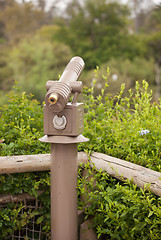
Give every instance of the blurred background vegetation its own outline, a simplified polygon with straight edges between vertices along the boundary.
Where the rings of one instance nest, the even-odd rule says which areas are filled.
[[[56,80],[62,72],[71,57],[78,55],[82,57],[86,63],[86,67],[81,78],[85,86],[89,87],[95,79],[93,68],[100,67],[99,75],[96,84],[96,92],[99,92],[104,84],[105,79],[101,76],[106,73],[107,66],[111,71],[108,81],[110,87],[107,91],[115,95],[119,90],[122,83],[126,83],[126,88],[124,94],[126,94],[129,88],[134,88],[136,81],[141,81],[144,79],[148,82],[153,92],[154,101],[158,101],[161,96],[161,88],[160,84],[161,72],[161,3],[156,4],[151,0],[145,0],[141,1],[135,0],[120,1],[104,0],[70,0],[66,1],[60,0],[35,0],[31,1],[23,0],[0,0],[0,87],[0,105],[4,105],[7,100],[6,93],[8,93],[16,80],[18,85],[22,87],[23,91],[33,93],[39,101],[43,101],[45,92],[45,85],[47,80]]]

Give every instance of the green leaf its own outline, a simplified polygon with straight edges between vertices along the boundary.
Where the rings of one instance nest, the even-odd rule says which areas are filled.
[[[42,223],[43,219],[44,221],[44,216],[43,215],[41,216],[37,219],[36,224],[38,224]]]

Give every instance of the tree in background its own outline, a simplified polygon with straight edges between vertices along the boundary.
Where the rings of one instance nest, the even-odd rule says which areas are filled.
[[[93,68],[97,65],[107,62],[110,58],[117,58],[121,56],[132,59],[137,56],[144,56],[146,49],[142,43],[142,39],[135,35],[130,35],[128,27],[129,19],[130,12],[126,5],[121,4],[115,1],[108,1],[102,0],[98,1],[94,0],[84,0],[83,2],[72,0],[68,5],[66,9],[66,14],[64,20],[62,16],[56,23],[60,26],[57,32],[52,38],[64,42],[72,49],[73,54],[80,55],[85,59],[87,68],[89,69]]]
[[[37,7],[31,3],[33,2],[23,3],[25,4],[20,4],[15,1],[6,1],[9,3],[3,4],[3,11],[0,12],[0,22],[5,26],[3,29],[3,33],[7,41],[14,44],[22,38],[26,37],[26,35],[33,34],[35,30],[39,28],[44,24],[46,24],[46,18],[44,13],[41,9],[35,8]]]
[[[150,10],[154,8],[154,4],[153,0],[141,0],[143,1],[137,0],[128,0],[127,3],[129,7],[131,10],[131,16],[133,20],[133,31],[138,34],[143,26],[144,26],[147,16]]]
[[[146,24],[144,28],[144,30],[148,35],[147,40],[148,50],[149,56],[154,58],[155,62],[155,74],[156,92],[156,99],[158,99],[160,98],[161,88],[161,82],[160,84],[161,78],[161,4],[157,6],[152,10],[154,11],[150,11],[149,15],[148,15]]]
[[[23,89],[34,93],[39,100],[42,100],[43,93],[39,90],[44,88],[46,81],[50,78],[55,79],[63,69],[66,64],[73,55],[80,55],[85,61],[86,65],[84,79],[86,79],[85,85],[91,82],[89,71],[97,66],[110,66],[118,69],[117,73],[119,77],[116,82],[111,81],[112,86],[121,84],[124,80],[128,86],[135,86],[134,81],[143,79],[142,73],[148,68],[147,73],[144,78],[150,83],[153,89],[155,84],[154,77],[154,62],[160,55],[160,31],[158,28],[160,12],[143,8],[141,4],[147,2],[147,0],[141,2],[134,0],[130,1],[138,4],[137,17],[142,15],[144,19],[139,22],[139,30],[136,34],[133,27],[134,18],[133,9],[124,4],[119,1],[95,0],[73,0],[67,1],[66,7],[63,13],[58,8],[61,1],[53,0],[53,5],[47,12],[46,7],[46,0],[40,0],[27,2],[25,1],[18,2],[10,0],[0,0],[0,52],[1,56],[0,65],[0,85],[2,90],[8,90],[4,87],[12,85],[13,79],[16,79]],[[125,71],[127,67],[136,71]],[[114,92],[117,88],[111,88]],[[110,73],[114,74],[112,68]]]
[[[29,92],[33,93],[36,98],[43,101],[44,97],[46,93],[45,84],[46,86],[46,81],[51,80],[57,80],[61,72],[64,67],[68,62],[71,57],[71,52],[68,46],[67,46],[62,43],[53,43],[46,41],[41,37],[36,35],[31,39],[27,39],[23,41],[19,44],[13,48],[10,54],[10,61],[9,66],[12,70],[14,74],[14,79],[18,81],[18,85],[22,87],[23,90]]]
[[[12,85],[14,84],[14,80],[18,80],[19,84],[21,81],[21,85],[27,86],[26,90],[34,89],[34,83],[33,78],[35,79],[35,76],[33,77],[26,73],[26,64],[28,64],[32,55],[35,54],[35,58],[38,57],[38,53],[41,57],[41,52],[42,46],[37,46],[37,41],[35,41],[35,50],[31,45],[29,48],[30,42],[34,37],[38,29],[43,25],[49,23],[49,19],[47,13],[43,11],[42,7],[34,5],[32,2],[28,2],[22,1],[22,3],[19,3],[13,0],[0,0],[0,53],[1,57],[0,62],[0,101],[2,105],[5,100],[5,92],[11,89]],[[30,54],[27,61],[27,55],[26,60],[21,62],[18,60],[19,58],[23,59],[23,56],[30,50]],[[28,42],[28,45],[26,44],[27,49],[20,47],[22,45],[21,42]],[[41,42],[41,45],[44,45],[44,52],[46,48],[46,43]],[[30,63],[28,67],[32,69],[33,66]],[[41,60],[40,62],[39,68],[41,71]],[[45,59],[40,59],[44,62],[48,60]],[[53,50],[51,46],[51,55]],[[24,70],[21,69],[23,64]],[[32,80],[33,82],[32,88],[31,85]],[[17,54],[20,54],[18,59]],[[39,3],[43,4],[40,0]],[[25,82],[24,79],[28,79]],[[38,99],[40,97],[37,95]]]

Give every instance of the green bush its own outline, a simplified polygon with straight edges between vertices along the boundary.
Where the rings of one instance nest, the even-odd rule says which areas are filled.
[[[109,73],[109,69],[103,77],[105,82],[105,87],[97,97],[93,97],[94,87],[85,90],[84,94],[85,104],[85,124],[84,135],[91,140],[87,143],[83,143],[79,145],[79,150],[88,151],[97,151],[130,161],[155,170],[160,171],[160,152],[161,134],[160,126],[161,122],[160,103],[151,102],[153,92],[149,92],[147,82],[143,81],[141,86],[136,81],[135,92],[129,91],[129,97],[123,97],[124,85],[121,86],[121,92],[114,96],[105,93],[108,86],[107,82]],[[160,227],[161,221],[161,215],[160,198],[153,195],[147,191],[139,189],[130,182],[126,182],[122,183],[103,172],[91,170],[88,165],[84,167],[88,170],[89,177],[83,178],[81,174],[82,168],[79,168],[78,183],[79,209],[85,209],[87,216],[93,216],[93,224],[99,237],[103,239],[160,239],[161,235]],[[9,103],[1,108],[0,123],[0,139],[5,138],[4,143],[0,145],[0,155],[36,154],[49,152],[49,146],[37,140],[43,136],[43,111],[41,105],[29,95],[17,88],[8,95]],[[0,208],[0,236],[4,237],[19,228],[25,225],[33,216],[37,216],[37,223],[43,222],[43,231],[50,234],[50,173],[37,173],[11,174],[0,176],[0,194],[14,194],[28,193],[37,197],[37,190],[42,190],[45,192],[38,198],[41,202],[41,207],[38,211],[34,211],[29,212],[25,209],[23,214],[19,214],[24,205],[22,203],[18,204],[8,204],[6,208]],[[81,201],[80,195],[84,196],[86,202]],[[85,207],[90,201],[90,208]],[[97,78],[98,72],[96,69],[95,78]]]
[[[0,145],[0,155],[2,156],[11,155],[36,154],[49,152],[49,145],[40,142],[38,139],[43,136],[43,109],[39,102],[33,99],[33,95],[22,92],[20,88],[14,87],[12,92],[8,96],[8,104],[2,107],[1,106],[0,125],[0,139],[4,139],[4,143]],[[42,231],[50,233],[50,186],[50,173],[36,172],[38,173],[9,174],[7,175],[0,175],[0,194],[9,194],[13,195],[27,193],[37,197],[41,203],[41,207],[37,210],[30,210],[26,209],[23,203],[17,204],[12,203],[0,208],[0,236],[4,238],[13,231],[26,225],[33,216],[37,216],[37,222],[43,221]],[[45,191],[39,198],[37,192],[39,190]],[[23,209],[23,214],[21,214],[21,209]],[[39,219],[40,215],[42,219]]]
[[[86,110],[85,119],[85,126],[84,135],[90,139],[89,143],[81,144],[79,149],[81,150],[85,149],[89,151],[95,151],[107,154],[122,159],[153,169],[157,171],[161,171],[161,159],[160,161],[161,153],[160,149],[161,143],[161,103],[152,102],[152,91],[149,91],[147,82],[143,79],[142,84],[136,83],[134,92],[129,90],[129,97],[123,97],[123,93],[125,88],[124,84],[121,85],[121,91],[114,97],[109,94],[105,94],[106,87],[108,89],[108,85],[106,82],[105,87],[101,90],[101,94],[95,98],[93,97],[94,91],[94,87],[85,90],[85,112]],[[107,76],[104,76],[106,81]]]
[[[99,238],[102,240],[112,239],[115,240],[151,240],[156,240],[161,238],[161,230],[160,226],[161,222],[161,199],[153,195],[145,189],[140,189],[135,185],[127,181],[122,183],[115,179],[111,177],[106,173],[101,171],[98,171],[93,167],[92,171],[89,163],[84,167],[88,172],[87,177],[82,177],[81,168],[79,172],[78,184],[79,196],[81,196],[81,199],[85,199],[85,202],[79,202],[80,209],[84,209],[86,215],[86,219],[89,215],[92,225],[95,229]]]
[[[1,112],[0,119],[0,139],[5,139],[4,143],[0,145],[0,155],[8,155],[35,154],[49,152],[49,145],[41,143],[38,139],[43,136],[43,109],[41,105],[40,105],[38,101],[32,99],[33,96],[21,91],[17,86],[8,96],[8,104],[0,108]]]
[[[119,57],[121,58],[113,58],[107,62],[101,65],[99,69],[97,78],[96,79],[95,90],[94,92],[97,96],[101,89],[104,85],[104,80],[103,76],[106,71],[108,65],[111,70],[108,78],[109,88],[106,89],[106,93],[112,93],[113,97],[118,92],[120,91],[120,85],[124,83],[125,83],[125,86],[124,95],[128,96],[128,90],[130,89],[134,90],[136,80],[140,82],[144,79],[149,83],[150,87],[154,91],[153,95],[155,96],[156,85],[155,80],[155,64],[154,59],[147,59],[140,57],[136,57],[132,60],[127,59],[129,58]],[[91,88],[91,79],[95,78],[93,75],[93,70],[89,71],[88,71],[84,77],[85,81],[84,82],[84,84]]]

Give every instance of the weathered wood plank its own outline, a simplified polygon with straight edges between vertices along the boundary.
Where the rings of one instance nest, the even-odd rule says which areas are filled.
[[[22,193],[24,194],[13,195],[9,194],[0,194],[0,204],[2,204],[17,202],[29,200],[34,200],[37,198],[34,196],[32,196],[26,193]],[[45,191],[37,191],[38,196],[39,196]]]
[[[50,154],[39,154],[37,155],[28,155],[12,156],[8,156],[0,157],[0,174],[15,173],[27,172],[42,171],[50,171]],[[78,154],[77,161],[79,162],[77,163],[86,161],[88,159],[87,154],[83,152],[79,152]]]
[[[50,170],[50,154],[41,154],[37,155],[28,155],[12,156],[8,156],[0,157],[0,174],[13,173],[27,172],[40,171],[46,171]]]
[[[135,164],[119,159],[100,153],[98,153],[94,152],[91,156],[91,162],[94,163],[97,169],[101,169],[105,170],[108,174],[120,180],[127,179],[132,180],[134,184],[135,184],[139,187],[143,188],[149,184],[150,184],[150,190],[156,195],[161,196],[161,173],[155,171]]]

